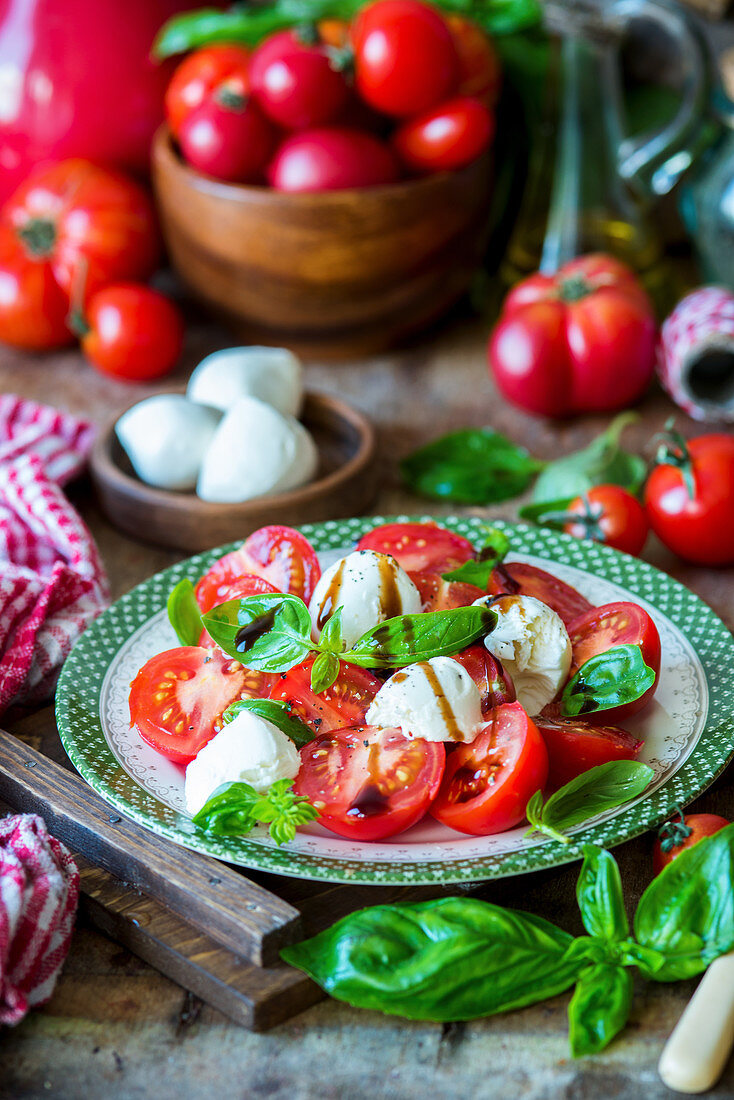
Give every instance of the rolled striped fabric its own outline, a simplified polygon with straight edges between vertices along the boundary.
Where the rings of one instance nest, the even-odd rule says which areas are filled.
[[[694,419],[702,421],[734,422],[734,294],[722,287],[708,286],[697,289],[682,299],[662,325],[657,352],[657,371],[662,386],[676,404]]]

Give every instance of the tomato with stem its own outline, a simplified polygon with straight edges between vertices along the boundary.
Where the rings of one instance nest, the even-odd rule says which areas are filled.
[[[567,521],[563,527],[564,532],[582,539],[592,539],[637,557],[642,550],[647,538],[649,526],[644,508],[632,494],[620,486],[611,484],[592,487],[587,492],[571,501],[566,510]]]
[[[656,875],[679,855],[681,851],[691,847],[703,838],[713,835],[730,824],[729,820],[719,815],[701,813],[684,815],[679,806],[675,815],[659,829],[653,852],[653,871]]]
[[[164,101],[167,120],[172,133],[177,137],[184,121],[190,114],[210,98],[222,93],[244,97],[249,92],[250,82],[248,72],[250,61],[249,51],[242,46],[232,43],[219,43],[193,51],[187,55],[176,68],[167,87]]]

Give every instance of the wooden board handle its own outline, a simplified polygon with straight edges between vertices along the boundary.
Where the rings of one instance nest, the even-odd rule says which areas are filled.
[[[5,731],[0,729],[0,797],[19,811],[36,813],[44,818],[50,831],[74,851],[82,852],[91,862],[156,899],[223,946],[260,966],[270,966],[278,962],[279,948],[302,937],[301,920],[298,910],[221,862],[179,846],[121,816],[75,773],[67,770]]]
[[[714,961],[709,967],[665,1046],[657,1068],[664,1083],[671,1090],[692,1094],[704,1092],[711,1088],[721,1075],[734,1043],[734,953],[730,953]]]

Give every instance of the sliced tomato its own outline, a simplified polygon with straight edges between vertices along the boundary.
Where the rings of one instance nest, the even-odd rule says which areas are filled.
[[[545,742],[549,758],[548,789],[555,790],[589,769],[611,761],[623,759],[634,760],[643,746],[643,741],[624,730],[614,726],[594,726],[571,719],[552,719],[541,717],[534,720]]]
[[[196,596],[202,610],[207,610],[224,600],[226,589],[241,578],[254,576],[267,583],[268,587],[260,588],[261,592],[289,592],[299,596],[308,604],[321,572],[317,556],[308,540],[298,532],[285,526],[267,526],[255,531],[238,550],[227,553],[215,563],[196,586]],[[243,595],[258,594],[258,590],[253,589]]]
[[[280,590],[261,577],[250,574],[240,574],[241,559],[237,550],[221,557],[198,582],[195,589],[196,599],[203,614],[213,607],[232,599],[270,593],[276,593]]]
[[[411,579],[418,589],[422,602],[422,612],[445,610],[469,605],[486,593],[476,585],[464,582],[444,580],[441,573],[430,571],[418,571],[410,574]]]
[[[488,590],[493,596],[506,593],[533,596],[552,608],[561,618],[567,627],[573,620],[591,609],[593,605],[575,589],[558,578],[535,566],[519,562],[509,562],[498,566],[491,575]]]
[[[221,728],[223,710],[244,694],[247,678],[246,671],[241,664],[221,652],[199,647],[181,647],[157,654],[142,667],[132,682],[129,700],[131,722],[144,740],[160,753],[176,763],[185,764],[191,761],[201,749]]]
[[[319,823],[341,836],[360,841],[373,841],[394,835],[412,826],[424,815],[440,786],[445,760],[444,744],[405,738],[400,730],[366,726],[332,730],[319,736],[300,750],[301,767],[294,785],[297,793],[306,796],[320,811]]]
[[[661,645],[658,631],[650,615],[639,606],[626,600],[600,606],[573,620],[568,629],[573,649],[570,676],[574,675],[587,660],[616,646],[630,644],[640,646],[645,663],[655,672],[655,681],[649,690],[637,700],[599,713],[598,719],[592,714],[586,716],[587,721],[613,724],[640,711],[652,697],[656,690],[659,679],[661,656]]]
[[[483,645],[477,644],[468,647],[453,657],[467,670],[480,691],[482,714],[488,721],[494,708],[515,701],[516,697],[514,686],[509,675],[504,669],[499,659],[490,654]]]
[[[548,755],[542,738],[533,722],[519,703],[513,702],[496,708],[490,720],[472,743],[459,745],[448,755],[443,781],[429,812],[442,824],[471,835],[489,835],[510,829],[524,819],[527,802],[534,793],[545,786],[548,772]]]
[[[476,552],[472,544],[460,535],[432,523],[391,523],[376,527],[361,538],[357,544],[357,550],[367,549],[394,556],[403,568],[410,573],[429,571],[441,574],[450,570],[475,557]]]
[[[287,672],[276,676],[270,697],[286,703],[291,713],[302,720],[317,733],[323,733],[338,728],[358,725],[364,722],[367,710],[382,685],[381,681],[366,670],[345,662],[341,663],[339,675],[333,685],[318,695],[311,690],[311,671],[315,658],[311,658]]]

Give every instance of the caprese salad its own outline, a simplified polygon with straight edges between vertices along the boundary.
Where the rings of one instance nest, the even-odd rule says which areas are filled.
[[[427,814],[460,833],[487,835],[513,828],[525,819],[527,803],[536,792],[554,790],[591,768],[610,761],[635,759],[643,743],[619,725],[647,704],[658,684],[661,657],[659,633],[646,610],[628,601],[595,607],[564,581],[530,564],[503,560],[510,546],[504,533],[489,528],[482,547],[433,522],[378,525],[322,573],[315,550],[300,532],[283,526],[265,526],[220,559],[194,585],[184,580],[171,593],[168,612],[182,646],[153,656],[136,675],[130,690],[130,720],[148,745],[185,768],[185,803],[197,827],[229,835],[245,834],[258,822],[267,824],[278,843],[292,838],[298,826],[314,819],[333,833],[358,841],[377,841],[408,829]]]

